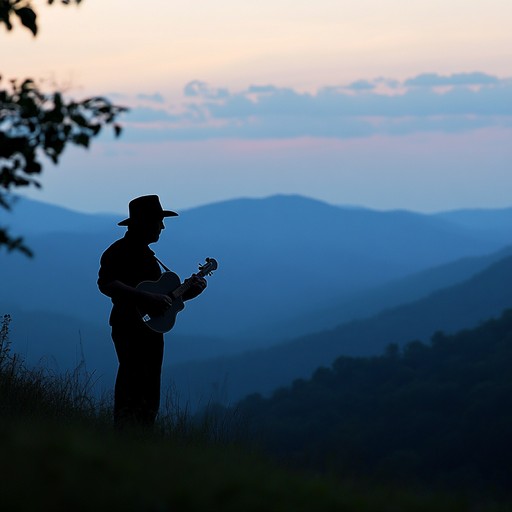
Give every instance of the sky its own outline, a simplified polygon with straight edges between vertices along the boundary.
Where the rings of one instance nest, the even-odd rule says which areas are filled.
[[[120,140],[107,131],[87,149],[70,148],[56,167],[46,161],[41,190],[26,191],[27,196],[86,212],[126,212],[128,200],[144,193],[158,193],[167,208],[182,209],[237,197],[263,197],[275,194],[301,194],[335,204],[358,205],[382,210],[397,209],[430,212],[460,208],[498,208],[512,206],[512,2],[508,0],[286,0],[197,0],[192,3],[164,0],[83,0],[79,6],[48,5],[34,0],[41,28],[36,38],[18,26],[10,34],[0,27],[0,72],[5,79],[31,77],[43,80],[47,87],[61,87],[75,100],[99,94],[131,109],[122,119],[124,130]]]

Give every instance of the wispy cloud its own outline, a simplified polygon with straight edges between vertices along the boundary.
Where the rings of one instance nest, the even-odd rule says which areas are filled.
[[[195,80],[188,83],[184,88],[184,95],[187,97],[199,97],[211,99],[223,99],[229,97],[229,93],[228,89],[211,87],[210,85],[205,82],[197,80]]]
[[[145,94],[141,93],[136,96],[137,99],[150,102],[162,104],[165,103],[165,99],[162,94],[158,93],[150,94]]]
[[[460,73],[449,75],[441,75],[434,73],[424,73],[405,81],[405,86],[420,86],[427,87],[465,85],[492,85],[499,84],[500,80],[497,77],[480,72],[474,72],[470,73]]]
[[[343,138],[366,137],[378,134],[399,135],[425,131],[448,132],[462,132],[490,126],[512,128],[512,80],[500,78],[480,72],[446,75],[427,73],[401,81],[381,77],[373,80],[360,80],[344,85],[322,87],[314,92],[307,92],[271,85],[251,85],[245,89],[233,92],[226,88],[218,88],[198,80],[188,83],[184,89],[184,103],[180,105],[141,106],[133,109],[126,120],[137,122],[137,126],[125,131],[128,137],[151,140],[174,139],[240,138],[245,139],[311,137],[328,137]]]

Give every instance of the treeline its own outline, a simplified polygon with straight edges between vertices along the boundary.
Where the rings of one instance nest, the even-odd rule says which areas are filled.
[[[428,344],[413,340],[400,349],[398,345],[389,345],[383,356],[362,358],[339,357],[330,368],[320,367],[309,380],[297,379],[291,387],[279,389],[269,399],[257,394],[249,396],[238,405],[247,417],[258,440],[267,450],[290,461],[345,475],[373,477],[381,481],[419,482],[453,488],[507,489],[512,475],[512,310],[506,310],[500,318],[489,321],[475,329],[448,336],[437,332]]]

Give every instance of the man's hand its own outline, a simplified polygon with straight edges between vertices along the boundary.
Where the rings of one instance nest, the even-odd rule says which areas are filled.
[[[183,295],[183,300],[189,300],[196,297],[204,291],[207,286],[207,282],[205,278],[195,275],[194,275],[184,281],[187,283],[190,283],[190,287],[188,291]]]
[[[143,310],[151,316],[159,316],[164,314],[172,305],[172,300],[168,295],[156,293],[146,292],[141,292],[139,299],[139,301],[142,310]]]

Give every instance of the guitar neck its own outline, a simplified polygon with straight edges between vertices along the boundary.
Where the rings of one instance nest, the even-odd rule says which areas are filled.
[[[190,289],[191,285],[191,281],[187,280],[172,292],[172,297],[176,299],[182,297],[184,293]],[[201,271],[197,273],[192,275],[191,277],[196,276],[203,277],[204,275]]]

